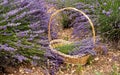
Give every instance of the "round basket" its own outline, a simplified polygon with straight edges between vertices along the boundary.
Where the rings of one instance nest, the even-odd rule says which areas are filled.
[[[78,55],[68,55],[61,52],[55,49],[55,47],[59,45],[63,45],[72,43],[72,42],[61,39],[56,39],[52,40],[51,38],[51,34],[50,29],[51,31],[50,27],[51,29],[51,22],[54,16],[60,12],[66,10],[74,10],[78,12],[83,14],[88,20],[90,24],[92,29],[93,39],[94,45],[95,43],[95,33],[94,26],[90,18],[82,11],[72,7],[68,7],[66,8],[65,8],[58,10],[51,15],[48,26],[48,39],[50,43],[49,46],[51,49],[50,50],[55,53],[62,57],[65,63],[75,64],[79,64],[84,65],[86,64],[89,57],[90,57],[89,53],[88,55],[84,54],[80,56]]]

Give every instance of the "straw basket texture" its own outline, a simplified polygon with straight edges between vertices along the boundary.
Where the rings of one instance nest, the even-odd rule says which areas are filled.
[[[94,26],[90,18],[82,11],[72,7],[69,7],[65,8],[58,10],[51,15],[48,26],[48,39],[50,43],[49,47],[52,48],[50,50],[54,52],[55,53],[56,53],[62,57],[63,57],[64,62],[67,63],[74,64],[78,64],[85,65],[86,64],[88,59],[90,56],[90,55],[83,54],[82,56],[76,55],[68,55],[61,52],[55,49],[55,47],[59,45],[63,45],[72,43],[72,42],[60,39],[58,39],[52,40],[51,37],[50,28],[51,22],[54,16],[60,12],[66,10],[74,10],[78,12],[83,14],[88,20],[90,24],[92,29],[93,39],[94,45],[95,43],[95,33]]]

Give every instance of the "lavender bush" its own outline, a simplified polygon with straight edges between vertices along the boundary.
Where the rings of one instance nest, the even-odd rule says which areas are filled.
[[[29,61],[33,64],[36,65],[42,61],[43,61],[45,48],[42,48],[48,46],[47,35],[47,27],[49,18],[49,14],[47,14],[47,13],[48,8],[44,5],[46,5],[44,0],[8,0],[2,0],[4,1],[0,1],[0,37],[0,61],[5,60],[2,62],[0,62],[0,66],[4,67],[11,66],[12,64],[16,65],[15,64],[26,62]],[[37,64],[35,64],[36,62]]]
[[[107,40],[105,41],[112,44],[112,47],[113,45],[116,49],[117,48],[119,47],[120,37],[120,16],[119,18],[120,12],[120,1],[118,0],[108,0],[110,1],[105,0],[101,1],[102,0],[98,0],[95,4],[98,4],[94,6],[96,6],[96,14],[98,17],[98,30],[101,35],[102,36],[104,40]]]

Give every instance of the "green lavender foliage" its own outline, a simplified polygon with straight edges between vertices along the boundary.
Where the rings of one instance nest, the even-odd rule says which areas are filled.
[[[120,12],[120,0],[99,0],[94,4],[98,4],[94,6],[96,6],[96,14],[98,17],[98,31],[101,35],[105,41],[112,43],[114,47],[115,46],[117,49],[118,45],[118,44],[120,40],[120,16],[119,18]]]
[[[74,50],[75,46],[72,44],[67,44],[65,45],[56,47],[56,49],[63,53],[67,54],[72,51]]]
[[[55,4],[56,7],[61,8],[68,7],[72,7],[75,3],[80,2],[85,0],[45,0],[50,3]]]

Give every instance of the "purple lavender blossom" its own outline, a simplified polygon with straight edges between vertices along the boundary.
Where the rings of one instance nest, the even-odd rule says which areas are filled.
[[[55,75],[55,71],[52,67],[52,69],[50,69],[50,75]]]
[[[19,60],[17,61],[24,62],[22,61],[27,60],[27,58],[22,55],[16,54],[18,55],[13,56],[17,59]]]
[[[8,16],[12,16],[19,12],[21,9],[14,9],[16,10],[9,11],[6,15]]]
[[[27,0],[21,0],[20,3],[20,7],[24,7],[30,4],[27,2],[25,1]],[[18,0],[17,2],[19,3]]]
[[[7,0],[3,0],[2,4],[1,2],[0,5],[4,5],[8,4],[9,1]]]
[[[23,18],[27,15],[27,12],[25,12],[21,13],[22,14],[15,16],[17,17],[13,19],[12,22],[16,21],[14,20],[19,20]]]
[[[39,60],[41,58],[37,56],[35,56],[31,57],[35,60]]]
[[[31,61],[31,63],[33,66],[37,66],[39,64],[35,61]]]
[[[6,30],[7,26],[0,26],[1,31],[2,29],[5,30]]]
[[[93,4],[92,6],[91,4],[90,8],[94,8]]]
[[[37,30],[39,31],[34,31],[31,33],[36,34],[40,34],[46,32],[43,30]]]
[[[77,47],[75,48],[74,49],[72,52],[69,52],[70,55],[77,55],[81,56],[85,54],[87,54],[96,55],[96,51],[93,49],[100,44],[100,39],[101,41],[100,37],[96,37],[96,41],[94,45],[93,40],[93,38],[87,38],[80,41],[75,42],[74,45]],[[104,48],[104,53],[107,53],[107,50],[105,46],[101,46]]]
[[[41,11],[40,9],[34,9],[36,10],[32,10],[26,13],[29,15],[29,14],[32,15],[36,15],[42,12]]]
[[[21,43],[17,43],[16,45],[17,47],[21,47],[23,45]]]
[[[31,23],[29,27],[34,30],[38,29],[40,25],[38,24],[41,22],[37,21],[39,22],[36,22],[32,24]]]
[[[31,37],[31,38],[26,39],[29,41],[33,41],[34,38]]]
[[[7,23],[9,24],[5,26],[11,27],[18,26],[22,23]]]
[[[28,33],[24,32],[21,32],[17,33],[17,36],[20,37],[24,37],[28,35]]]
[[[102,46],[103,52],[103,54],[107,54],[108,50],[106,46]]]
[[[13,48],[8,46],[8,44],[4,44],[6,45],[0,45],[0,50],[9,51],[10,52],[14,52],[16,49]]]
[[[5,47],[4,50],[7,51],[11,51],[9,52],[14,51],[15,51],[15,49],[11,47]]]
[[[2,46],[1,48],[2,45],[0,43],[0,50],[2,50]]]
[[[106,16],[110,16],[111,14],[111,12],[109,10],[107,13],[106,11]]]

